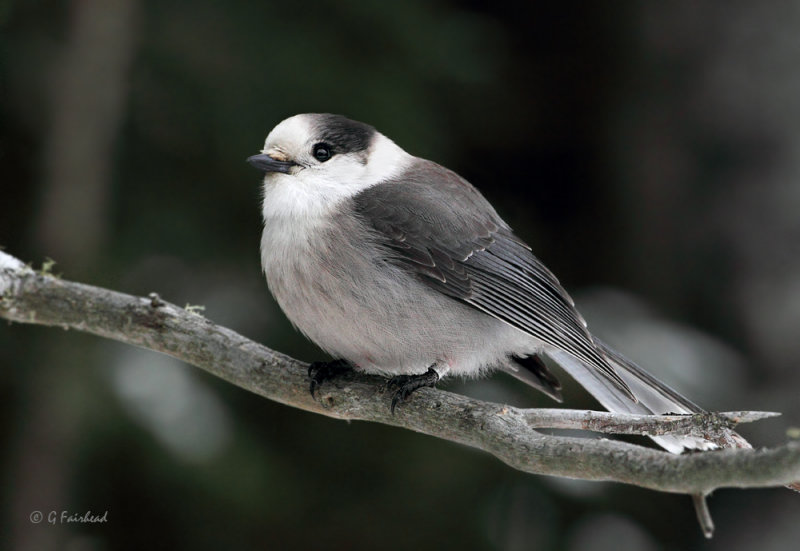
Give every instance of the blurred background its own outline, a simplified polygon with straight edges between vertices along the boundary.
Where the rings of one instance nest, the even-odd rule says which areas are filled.
[[[594,331],[709,410],[775,410],[785,415],[742,430],[757,446],[782,443],[800,423],[800,337],[800,2],[693,1],[533,2],[310,0],[301,3],[197,0],[0,0],[0,247],[37,267],[50,258],[62,277],[140,295],[155,291],[173,303],[203,305],[207,318],[302,360],[320,359],[321,353],[293,331],[268,294],[259,266],[260,174],[245,163],[277,122],[298,112],[335,112],[372,124],[410,152],[453,168],[477,185],[571,291]],[[529,550],[792,549],[800,537],[800,497],[786,490],[718,491],[709,502],[718,528],[715,540],[703,541],[689,498],[611,484],[577,482],[519,474],[486,454],[399,429],[327,419],[270,402],[169,358],[71,331],[4,323],[0,330],[0,548],[30,550],[185,549],[410,549]],[[554,406],[545,398],[500,375],[486,381],[446,384],[447,389],[518,406]],[[108,511],[105,524],[49,524],[48,513]],[[567,383],[565,407],[598,408],[584,392]],[[39,525],[30,521],[33,510],[46,515]]]

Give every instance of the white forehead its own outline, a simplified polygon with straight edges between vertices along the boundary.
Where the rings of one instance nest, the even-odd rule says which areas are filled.
[[[277,146],[288,148],[305,144],[312,138],[312,134],[314,130],[310,117],[305,114],[299,114],[288,118],[279,123],[269,134],[265,141],[264,150]]]

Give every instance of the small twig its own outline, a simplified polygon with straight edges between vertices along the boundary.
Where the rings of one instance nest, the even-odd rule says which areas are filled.
[[[692,497],[693,503],[697,516],[698,521],[700,525],[704,535],[708,539],[712,539],[714,532],[714,523],[707,505],[706,496],[702,494],[693,494]]]
[[[737,424],[751,422],[779,416],[779,412],[749,411],[717,412],[707,412],[689,415],[678,414],[670,415],[647,415],[601,412],[586,410],[569,410],[553,408],[554,409],[532,409],[522,410],[530,427],[537,429],[564,429],[585,430],[609,434],[624,434],[650,436],[658,436],[667,434],[696,436],[710,438],[717,436],[725,429],[733,429]]]

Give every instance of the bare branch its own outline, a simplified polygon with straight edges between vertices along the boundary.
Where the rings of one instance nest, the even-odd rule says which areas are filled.
[[[735,413],[712,416],[668,416],[664,419],[595,412],[552,410],[526,410],[477,400],[435,389],[422,389],[392,417],[381,378],[353,373],[322,386],[316,402],[308,393],[307,365],[252,341],[197,314],[161,300],[158,296],[138,297],[59,279],[27,269],[12,257],[0,252],[0,317],[12,321],[76,329],[168,354],[271,400],[338,419],[371,421],[401,427],[485,450],[511,466],[524,472],[582,479],[622,482],[656,490],[703,496],[720,487],[765,487],[785,485],[800,480],[800,442],[792,441],[773,449],[735,449],[678,455],[618,441],[542,434],[532,427],[562,427],[631,433],[714,432],[714,423],[732,423],[759,418],[759,413]]]

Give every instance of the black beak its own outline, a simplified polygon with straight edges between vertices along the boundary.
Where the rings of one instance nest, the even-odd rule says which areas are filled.
[[[296,165],[296,163],[289,161],[282,161],[275,159],[267,154],[259,154],[247,158],[247,162],[256,168],[265,172],[274,172],[289,173],[291,167]]]

